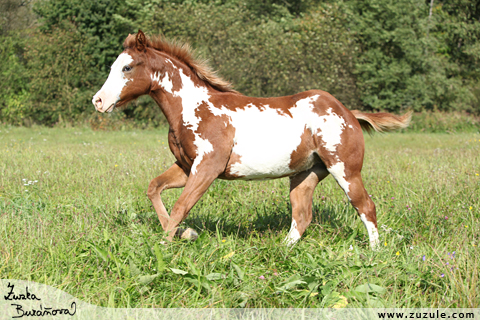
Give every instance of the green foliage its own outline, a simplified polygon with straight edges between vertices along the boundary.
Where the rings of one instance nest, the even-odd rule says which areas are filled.
[[[91,1],[75,0],[66,2],[61,0],[49,0],[47,1],[40,1],[35,3],[34,10],[40,17],[40,31],[50,36],[55,29],[62,26],[65,21],[72,23],[78,31],[83,37],[85,52],[90,58],[90,64],[97,72],[91,75],[91,80],[96,77],[103,77],[108,74],[111,65],[121,50],[123,41],[128,33],[134,31],[126,29],[123,25],[116,23],[112,18],[115,14],[122,13],[125,8],[125,1],[121,0],[107,0]]]
[[[25,41],[20,32],[5,36],[0,36],[0,72],[2,79],[0,82],[0,120],[15,124],[23,124],[22,120],[28,111],[28,105],[30,94],[27,87],[29,82],[28,71],[23,56]]]
[[[320,89],[330,92],[349,108],[399,112],[409,109],[416,111],[463,111],[480,114],[480,8],[470,0],[437,0],[433,2],[418,0],[356,0],[320,2],[316,0],[272,0],[264,1],[244,0],[130,0],[70,1],[54,0],[36,1],[6,0],[0,6],[1,72],[5,80],[0,85],[0,121],[17,125],[34,123],[52,125],[64,121],[71,123],[89,121],[95,127],[104,127],[116,118],[122,127],[124,121],[135,121],[146,126],[166,126],[165,118],[150,98],[144,97],[124,108],[115,117],[107,116],[99,121],[89,100],[107,78],[110,66],[121,51],[124,38],[140,28],[150,35],[162,33],[169,38],[176,38],[189,43],[242,93],[252,96],[281,96],[311,89]]]
[[[430,22],[425,1],[416,0],[386,1],[380,0],[370,0],[366,1],[351,1],[350,5],[353,9],[351,27],[356,33],[361,49],[356,60],[356,71],[361,100],[368,109],[394,111],[412,108],[417,111],[424,110],[456,110],[458,105],[469,101],[470,97],[462,86],[461,78],[455,76],[456,65],[452,63],[443,55],[437,52],[436,47],[441,45],[428,29],[437,23],[436,17]]]
[[[441,40],[439,48],[437,48],[437,52],[444,55],[455,67],[453,74],[462,80],[463,84],[461,91],[466,95],[465,104],[456,105],[456,109],[464,109],[478,114],[480,111],[480,18],[480,7],[477,2],[466,0],[443,0],[434,8],[433,12],[437,20],[433,31],[436,37]]]
[[[32,0],[2,0],[0,3],[0,36],[5,36],[14,31],[22,30],[29,27],[35,21],[34,17],[29,8]]]
[[[38,32],[30,36],[30,40],[26,47],[25,57],[28,69],[32,72],[30,76],[29,89],[31,95],[29,100],[30,108],[24,116],[29,117],[35,122],[50,125],[61,121],[63,116],[73,120],[81,114],[89,104],[94,93],[89,82],[89,77],[93,74],[90,59],[86,52],[84,37],[71,23],[63,23],[60,27],[52,29],[49,35]]]
[[[480,71],[480,8],[479,4],[468,0],[444,0],[434,7],[434,16],[439,16],[439,23],[435,24],[435,31],[439,37],[443,37],[444,43],[442,53],[449,57],[450,60],[459,64],[462,73],[474,75],[478,76]]]
[[[21,77],[26,81],[15,81],[17,88],[0,88],[0,94],[5,97],[0,115],[0,120],[10,123],[21,124],[41,123],[47,125],[52,125],[63,121],[74,122],[92,113],[91,98],[106,78],[112,63],[121,50],[121,45],[126,33],[125,27],[114,22],[112,15],[121,11],[123,1],[52,1],[38,1],[33,4],[33,10],[39,17],[39,27],[23,34],[22,38],[9,37],[11,44],[8,50],[2,51],[2,56],[13,52],[13,47],[22,49],[16,49],[16,57],[10,54],[13,64],[9,63],[6,69],[10,75],[8,79],[14,80],[11,76]],[[22,69],[15,63],[16,59],[22,60]]]
[[[249,11],[253,12],[256,16],[268,18],[274,17],[276,15],[280,12],[287,10],[294,15],[298,15],[307,11],[314,3],[319,1],[311,0],[291,0],[287,1],[281,0],[267,0],[261,1],[251,0],[247,0],[244,2]]]

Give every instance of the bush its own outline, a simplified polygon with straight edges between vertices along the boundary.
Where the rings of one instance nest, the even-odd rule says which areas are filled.
[[[85,110],[90,105],[94,90],[88,80],[89,76],[93,73],[90,67],[90,58],[85,52],[85,39],[71,23],[64,23],[60,27],[53,29],[51,33],[47,35],[37,31],[31,34],[26,49],[25,58],[27,62],[27,66],[31,73],[29,87],[31,94],[29,101],[29,109],[25,116],[30,118],[36,123],[51,125],[62,120],[62,116],[65,120],[76,120]]]
[[[2,78],[0,82],[0,121],[15,124],[23,124],[22,120],[28,111],[28,102],[30,98],[30,94],[28,90],[28,71],[23,58],[25,39],[20,32],[16,33],[12,33],[8,35],[0,37],[0,67]]]
[[[441,37],[435,37],[434,28],[443,18],[437,14],[429,16],[429,8],[423,0],[401,0],[394,2],[379,0],[352,0],[349,4],[352,9],[350,26],[356,33],[356,37],[361,49],[356,59],[356,73],[358,77],[357,84],[361,92],[360,97],[365,107],[372,110],[399,111],[410,108],[416,111],[427,110],[456,110],[472,100],[473,96],[463,84],[462,78],[457,76],[458,66],[450,61],[448,57],[439,52],[443,44]]]

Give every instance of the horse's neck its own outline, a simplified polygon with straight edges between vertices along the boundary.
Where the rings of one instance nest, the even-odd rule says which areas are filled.
[[[214,93],[214,89],[201,80],[189,69],[174,63],[169,59],[166,64],[166,68],[163,74],[159,72],[154,72],[152,76],[153,85],[153,89],[150,94],[161,108],[171,127],[175,129],[178,126],[188,122],[189,114],[195,113],[195,109],[205,101],[206,103],[209,99],[211,94]]]

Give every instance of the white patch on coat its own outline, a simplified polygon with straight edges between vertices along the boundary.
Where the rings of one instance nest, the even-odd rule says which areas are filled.
[[[295,105],[288,110],[292,116],[281,114],[275,109],[271,108],[267,105],[257,105],[249,104],[241,109],[231,110],[224,107],[219,108],[210,105],[210,111],[217,116],[226,115],[235,129],[234,146],[232,152],[240,156],[240,161],[231,165],[230,172],[246,180],[273,178],[288,175],[294,172],[309,169],[314,163],[314,153],[311,154],[301,168],[290,168],[291,156],[300,144],[302,135],[307,127],[313,134],[321,135],[327,149],[334,151],[340,140],[340,136],[343,131],[344,120],[329,109],[327,115],[321,116],[314,112],[314,103],[320,95],[314,95],[297,101]],[[332,128],[336,122],[339,128]]]
[[[360,217],[366,228],[369,236],[371,248],[376,248],[379,244],[379,236],[378,231],[373,222],[367,220],[366,216],[362,213]]]
[[[213,146],[207,139],[203,139],[195,135],[195,138],[194,143],[197,148],[197,156],[195,159],[191,169],[192,174],[195,174],[197,165],[200,164],[203,159],[204,155],[213,151]]]
[[[202,162],[204,155],[213,151],[213,145],[207,139],[201,138],[199,133],[197,131],[199,124],[202,119],[198,118],[195,114],[197,108],[204,103],[213,106],[209,100],[210,96],[206,87],[197,87],[194,83],[188,76],[184,74],[183,69],[178,68],[182,83],[182,87],[177,91],[172,91],[173,87],[173,84],[167,71],[161,81],[158,73],[152,76],[152,80],[155,79],[165,91],[171,93],[176,97],[180,97],[182,100],[182,117],[184,125],[192,131],[195,138],[193,143],[197,148],[196,152],[197,156],[194,161],[191,170],[191,174],[196,174],[197,170],[197,166]]]
[[[120,95],[127,82],[132,80],[125,77],[124,73],[122,70],[124,66],[128,65],[133,62],[133,58],[127,53],[121,53],[117,58],[113,65],[112,65],[110,73],[106,81],[102,87],[95,95],[92,100],[92,102],[96,107],[96,102],[98,98],[102,98],[102,107],[99,111],[104,111],[108,110],[111,112],[114,108],[108,109],[113,105],[120,100]]]
[[[178,69],[176,65],[174,64],[173,63],[170,59],[165,59],[165,61],[171,64],[174,69]]]
[[[287,236],[284,241],[289,246],[294,245],[301,237],[297,228],[297,224],[295,220],[296,219],[292,219],[292,222],[290,230]]]
[[[349,187],[350,183],[345,179],[345,167],[344,162],[340,161],[328,168],[328,170],[332,175],[346,194],[349,200],[351,200],[349,194]]]
[[[241,176],[245,179],[261,179],[280,176],[289,174],[293,172],[289,167],[292,152],[296,149],[301,142],[301,136],[305,128],[305,122],[297,119],[293,119],[288,116],[281,115],[274,109],[263,106],[258,107],[252,104],[248,104],[245,109],[238,109],[234,111],[224,108],[220,109],[212,107],[210,109],[214,115],[228,115],[231,124],[235,129],[234,145],[231,151],[241,157],[240,162],[232,164],[230,172],[236,175]]]
[[[165,73],[162,79],[160,79],[161,74],[158,72],[157,72],[151,75],[151,77],[152,81],[157,82],[158,85],[165,91],[169,93],[172,93],[173,86],[173,82],[172,82],[168,73],[168,72]]]
[[[161,74],[160,72],[156,72],[154,73],[150,76],[153,82],[157,82],[158,86],[159,84],[163,90],[169,93],[172,93],[173,85],[172,79],[171,79],[169,74],[167,70],[167,73],[166,71],[161,79]],[[165,59],[165,62],[169,63],[175,69],[179,69],[173,63],[170,59]]]
[[[321,117],[323,122],[321,126],[321,131],[317,134],[322,137],[322,139],[325,143],[325,148],[332,153],[336,151],[336,146],[341,143],[341,134],[343,133],[345,126],[345,122],[343,118],[333,112],[330,107],[327,111],[327,115]]]

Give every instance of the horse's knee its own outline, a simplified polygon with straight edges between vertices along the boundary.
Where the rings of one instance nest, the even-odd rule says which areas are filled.
[[[152,179],[148,186],[147,193],[148,198],[151,200],[156,197],[159,196],[160,192],[159,190],[158,192],[159,184],[156,178],[154,179]]]

